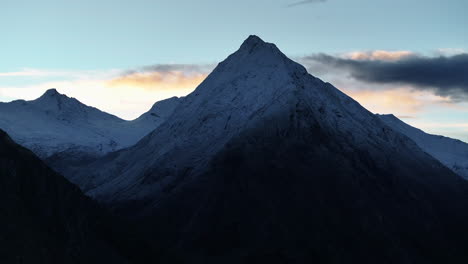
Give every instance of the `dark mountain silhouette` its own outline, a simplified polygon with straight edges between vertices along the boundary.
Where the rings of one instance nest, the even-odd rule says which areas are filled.
[[[48,167],[30,151],[14,143],[4,131],[0,131],[0,263],[134,263],[147,258],[152,254],[138,233],[130,230],[127,225],[106,212],[93,201],[82,194],[80,190]]]

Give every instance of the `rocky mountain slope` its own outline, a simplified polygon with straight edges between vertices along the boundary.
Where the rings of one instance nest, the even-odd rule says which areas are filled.
[[[412,140],[387,126],[384,122],[334,87],[308,74],[305,68],[287,58],[275,45],[264,42],[256,36],[250,36],[238,50],[219,65],[195,91],[183,99],[163,124],[132,147],[108,155],[71,174],[70,178],[87,180],[81,187],[107,207],[147,228],[147,233],[159,240],[154,244],[162,253],[162,262],[207,263],[465,263],[468,259],[465,246],[468,242],[468,187],[465,181],[417,146]]]
[[[468,180],[468,144],[459,140],[446,137],[428,134],[421,130],[411,126],[405,123],[393,115],[378,115],[383,121],[393,129],[409,137],[423,150],[438,160],[454,172]]]

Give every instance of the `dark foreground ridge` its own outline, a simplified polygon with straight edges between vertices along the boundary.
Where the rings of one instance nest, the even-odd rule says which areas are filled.
[[[138,262],[142,259],[151,260],[150,250],[146,248],[146,244],[138,236],[136,232],[130,232],[131,229],[101,208],[89,198],[84,196],[78,188],[50,169],[30,151],[14,143],[4,131],[0,130],[0,263],[121,263]]]

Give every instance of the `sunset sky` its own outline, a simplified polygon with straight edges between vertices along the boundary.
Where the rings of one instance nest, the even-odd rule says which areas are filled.
[[[392,113],[409,123],[428,132],[458,138],[468,143],[468,4],[466,0],[428,0],[424,1],[382,0],[323,0],[299,1],[291,0],[225,1],[205,0],[199,1],[177,0],[172,1],[146,0],[83,0],[79,1],[61,0],[26,1],[22,0],[2,0],[0,10],[0,29],[2,33],[0,48],[0,101],[6,102],[17,99],[34,99],[52,87],[87,104],[127,119],[135,118],[150,108],[154,102],[172,96],[183,96],[192,91],[220,61],[236,50],[248,35],[256,34],[266,41],[274,43],[288,56],[304,65],[311,74],[333,84],[374,113]]]

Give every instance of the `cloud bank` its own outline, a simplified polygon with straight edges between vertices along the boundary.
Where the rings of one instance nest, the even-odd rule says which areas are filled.
[[[322,54],[318,54],[305,57],[301,59],[307,64],[317,68],[324,67],[328,69],[332,69],[345,71],[354,79],[367,83],[377,84],[408,85],[412,86],[414,89],[431,91],[440,96],[447,97],[454,101],[468,101],[468,54],[461,54],[450,56],[427,57],[405,52],[387,54],[383,53],[369,54],[363,54],[347,57],[349,58]]]
[[[359,51],[336,55],[324,54],[316,54],[296,58],[296,60],[305,66],[311,74],[331,83],[374,113],[393,114],[402,118],[409,124],[434,134],[440,134],[468,141],[466,126],[462,125],[467,123],[468,111],[467,52],[461,49],[441,49],[434,52],[431,57],[408,51],[386,51],[380,50],[363,52]]]

